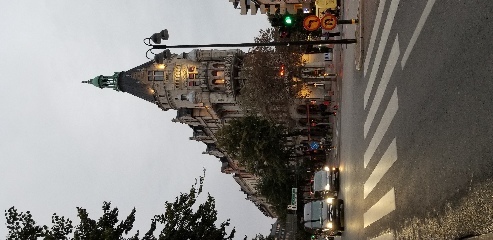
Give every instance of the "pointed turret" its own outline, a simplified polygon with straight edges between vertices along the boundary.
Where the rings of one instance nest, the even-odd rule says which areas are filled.
[[[119,72],[115,72],[112,76],[108,76],[100,75],[94,78],[87,81],[82,81],[82,83],[91,84],[101,89],[106,88],[112,89],[121,92],[126,92],[150,102],[155,102],[154,91],[151,84],[148,82],[138,78],[137,75],[142,72],[153,64],[153,61],[150,61],[127,71]]]
[[[120,90],[118,86],[118,79],[121,73],[122,72],[115,72],[113,76],[106,76],[100,75],[94,78],[87,81],[82,81],[82,83],[92,84],[93,85],[102,89],[103,88],[111,88],[117,91],[121,91]]]

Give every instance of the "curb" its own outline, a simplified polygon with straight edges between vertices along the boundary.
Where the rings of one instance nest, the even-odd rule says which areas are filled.
[[[460,238],[463,239],[467,239],[482,240],[488,240],[493,239],[493,233],[489,233],[485,234],[472,237]]]
[[[360,0],[359,3],[358,11],[357,15],[357,19],[359,19],[358,27],[356,31],[355,32],[355,38],[357,39],[355,55],[355,66],[356,70],[360,71],[363,59],[364,51],[363,31],[364,31],[362,14],[363,12],[363,6],[364,8],[363,0]]]

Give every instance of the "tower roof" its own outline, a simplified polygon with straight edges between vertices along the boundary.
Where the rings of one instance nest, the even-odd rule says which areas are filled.
[[[117,82],[118,87],[121,91],[129,93],[135,96],[150,102],[154,103],[155,99],[154,96],[154,92],[152,88],[149,84],[142,82],[132,77],[132,73],[139,71],[150,66],[155,62],[150,61],[143,64],[133,68],[127,71],[123,72],[120,75]]]
[[[153,103],[155,102],[154,91],[151,85],[138,79],[134,78],[132,73],[139,72],[148,67],[152,65],[155,61],[150,61],[143,64],[133,68],[127,71],[121,72],[116,72],[111,76],[106,76],[100,75],[93,78],[87,81],[83,81],[82,83],[90,84],[95,86],[99,88],[111,88],[115,90],[129,93],[135,96],[145,100]]]

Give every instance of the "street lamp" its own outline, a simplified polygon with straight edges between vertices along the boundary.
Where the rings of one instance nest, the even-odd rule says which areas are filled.
[[[167,29],[165,29],[157,33],[155,33],[150,36],[152,37],[146,38],[144,39],[144,43],[148,46],[153,46],[156,44],[161,44],[162,39],[163,40],[168,40],[169,38],[169,34]],[[158,54],[153,53],[152,51],[153,47],[146,52],[146,56],[149,60],[148,53],[150,52],[155,55],[154,56],[154,61],[158,64],[162,64],[164,63],[164,59],[168,59],[171,58],[171,53],[169,49],[166,49],[162,52]],[[152,40],[154,44],[151,43]]]
[[[324,40],[308,41],[305,40],[301,41],[265,42],[253,43],[236,43],[214,44],[206,44],[184,45],[171,45],[161,44],[161,40],[168,40],[169,36],[168,30],[165,29],[158,33],[155,33],[148,38],[144,38],[144,43],[151,48],[146,52],[146,56],[149,60],[148,53],[150,52],[155,55],[154,59],[158,61],[155,62],[162,63],[165,59],[169,59],[171,56],[171,52],[167,49],[176,48],[192,48],[215,47],[249,47],[272,46],[288,46],[292,45],[295,46],[310,45],[333,44],[351,44],[356,43],[356,39],[344,39],[336,40],[328,39]],[[156,54],[151,51],[154,49],[166,49],[162,53]]]

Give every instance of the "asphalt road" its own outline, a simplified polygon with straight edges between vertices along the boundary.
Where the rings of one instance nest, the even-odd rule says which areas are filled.
[[[342,191],[341,196],[345,201],[346,227],[343,239],[392,239],[399,236],[407,224],[415,220],[444,215],[447,209],[454,209],[459,200],[470,197],[472,187],[489,181],[493,176],[493,17],[493,1],[435,0],[373,0],[364,2],[360,16],[363,32],[361,71],[355,68],[359,49],[356,44],[343,49],[344,67],[342,82],[342,101],[340,105],[340,133],[341,145],[339,149]],[[345,0],[345,18],[357,18],[359,1]],[[359,26],[349,25],[344,27],[344,36],[351,39]],[[481,232],[479,225],[477,230],[468,230],[470,234]],[[450,233],[451,238],[462,236]]]

